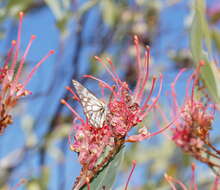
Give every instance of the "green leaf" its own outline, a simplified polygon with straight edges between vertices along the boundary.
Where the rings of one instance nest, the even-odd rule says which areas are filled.
[[[70,6],[71,6],[70,1],[70,0],[63,1],[57,0],[45,0],[46,3],[53,13],[56,19],[57,23],[56,23],[58,28],[62,33],[62,35],[67,35],[66,25],[71,17]]]
[[[114,184],[115,178],[122,162],[124,158],[124,148],[122,148],[115,156],[110,162],[98,175],[90,184],[90,186],[91,190],[103,190],[103,188],[104,186],[106,190],[110,190],[111,189],[113,184]],[[85,187],[81,190],[87,190],[87,187]]]
[[[105,23],[111,27],[115,25],[114,24],[116,23],[118,13],[117,11],[118,9],[114,3],[114,1],[108,0],[104,0],[106,1],[101,1],[101,6],[103,18]]]
[[[46,190],[48,186],[48,184],[50,177],[50,169],[47,167],[43,167],[42,169],[42,173],[40,179],[41,188],[42,190]]]
[[[196,15],[200,21],[201,25],[198,27],[203,30],[199,31],[203,34],[207,49],[208,49],[209,54],[211,54],[211,37],[209,29],[207,20],[206,19],[206,5],[204,0],[195,0],[195,7]]]
[[[45,1],[48,6],[52,11],[54,15],[56,18],[56,20],[61,20],[63,17],[64,16],[63,13],[60,2],[57,0],[45,0]]]
[[[202,0],[195,0],[195,8],[194,6],[195,12],[191,28],[190,36],[191,38],[190,44],[193,58],[197,64],[201,61],[199,60],[203,60],[207,63],[201,69],[201,76],[204,81],[207,88],[214,102],[219,103],[220,103],[220,83],[219,85],[220,77],[220,72],[212,59],[211,48],[211,39],[207,21],[205,17],[205,10],[206,10],[204,1]],[[202,43],[203,45],[203,38],[208,51],[208,55],[205,51],[203,51]]]
[[[205,15],[206,15],[206,8],[205,1],[201,0],[195,0],[194,9],[194,15],[191,28],[190,37],[191,38],[190,42],[192,54],[194,58],[197,63],[201,60],[202,52],[202,43],[204,38],[205,45],[208,51],[210,57],[212,53],[211,48],[211,35]]]
[[[217,67],[214,62],[208,60],[208,58],[207,53],[203,52],[203,56],[202,54],[203,59],[206,63],[205,65],[201,67],[201,76],[204,81],[207,88],[213,100],[219,104],[220,104],[220,82],[219,84],[220,78],[220,72],[218,68]]]
[[[200,30],[200,25],[201,25],[200,21],[197,16],[194,16],[194,17],[191,28],[190,37],[191,38],[190,43],[192,54],[193,57],[197,64],[200,61],[202,49],[202,32]]]
[[[39,182],[36,180],[31,180],[31,181],[27,183],[26,188],[29,190],[41,190],[41,188]]]
[[[18,16],[18,14],[20,11],[24,11],[34,2],[31,0],[9,0],[7,4],[6,10],[7,8],[7,14],[9,14],[11,16]]]
[[[217,29],[213,29],[212,32],[212,38],[215,45],[215,46],[220,53],[220,31]]]

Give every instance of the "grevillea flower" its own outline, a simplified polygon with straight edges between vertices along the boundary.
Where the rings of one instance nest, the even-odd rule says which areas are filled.
[[[185,70],[183,69],[181,70],[174,81],[171,86],[172,90],[173,104],[173,116],[179,115],[179,118],[175,125],[172,129],[173,134],[172,135],[172,139],[178,147],[179,147],[185,152],[191,154],[195,158],[207,164],[212,167],[215,166],[220,168],[220,165],[210,160],[209,158],[212,157],[216,159],[220,159],[219,152],[210,142],[210,131],[212,128],[212,124],[214,117],[215,106],[209,102],[204,102],[204,97],[199,98],[195,96],[195,91],[196,87],[200,92],[199,85],[199,73],[200,69],[205,63],[201,61],[198,68],[195,71],[189,78],[187,83],[186,92],[186,96],[182,106],[178,106],[177,97],[175,90],[175,86],[178,79]]]
[[[73,126],[74,135],[70,135],[69,141],[71,149],[79,154],[79,161],[82,166],[81,174],[76,181],[74,189],[78,189],[85,184],[87,180],[91,181],[103,167],[107,165],[112,158],[119,152],[125,142],[138,142],[155,135],[161,132],[171,125],[168,125],[159,131],[152,134],[148,132],[146,127],[141,127],[136,135],[128,136],[128,132],[134,127],[142,122],[143,118],[147,116],[157,102],[162,88],[162,75],[160,75],[160,85],[158,95],[154,98],[152,98],[152,94],[155,87],[156,77],[153,77],[151,87],[148,93],[146,86],[149,79],[149,74],[150,52],[148,46],[145,53],[144,62],[141,62],[141,52],[137,36],[135,36],[134,41],[137,55],[136,60],[136,65],[138,77],[137,78],[137,83],[134,91],[131,90],[126,82],[121,80],[117,74],[114,66],[110,59],[106,58],[107,64],[100,58],[96,56],[95,57],[105,68],[112,78],[115,85],[111,86],[105,82],[95,77],[88,75],[83,76],[98,81],[101,88],[102,95],[104,98],[104,90],[107,89],[110,91],[111,95],[107,103],[104,102],[98,99],[84,87],[80,83],[73,81],[74,85],[76,88],[77,94],[68,87],[66,88],[73,94],[73,98],[82,104],[87,119],[85,122],[72,107],[63,99],[62,103],[66,104],[76,117]],[[104,117],[104,123],[102,120],[100,117]]]
[[[192,164],[192,174],[191,178],[190,183],[188,186],[188,188],[184,183],[179,180],[167,175],[168,174],[163,175],[165,176],[165,178],[171,187],[172,190],[177,190],[176,186],[175,185],[175,184],[179,184],[177,185],[183,190],[198,190],[198,185],[196,184],[195,177],[195,166],[196,168],[195,164]],[[217,176],[216,175],[215,180],[211,188],[209,189],[212,190],[218,190],[219,184],[219,176]]]
[[[22,70],[28,53],[30,48],[33,41],[36,37],[32,35],[30,40],[24,53],[19,62],[19,52],[21,37],[22,22],[23,18],[23,14],[21,11],[19,14],[19,26],[18,30],[17,41],[13,40],[12,42],[12,46],[8,53],[7,57],[4,63],[0,68],[0,134],[4,132],[3,131],[7,126],[13,122],[12,117],[10,113],[11,109],[16,106],[17,103],[20,98],[28,95],[32,93],[26,89],[26,87],[35,72],[38,68],[50,55],[54,53],[53,49],[44,57],[38,62],[23,82],[19,82],[22,74]]]

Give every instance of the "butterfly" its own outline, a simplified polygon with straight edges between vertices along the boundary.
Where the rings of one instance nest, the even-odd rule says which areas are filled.
[[[72,82],[75,88],[80,100],[80,102],[83,108],[83,110],[90,125],[96,128],[102,128],[104,122],[106,118],[107,110],[107,106],[103,101],[99,99],[91,92],[76,80],[72,80]]]

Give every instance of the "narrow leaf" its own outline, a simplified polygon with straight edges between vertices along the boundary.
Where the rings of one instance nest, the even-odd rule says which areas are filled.
[[[96,190],[101,190],[105,189],[109,190],[111,189],[113,184],[114,184],[115,178],[122,162],[124,158],[124,149],[122,148],[115,156],[111,162],[105,167],[91,183],[90,186],[91,190],[95,189]],[[87,187],[84,187],[83,190],[87,190]]]

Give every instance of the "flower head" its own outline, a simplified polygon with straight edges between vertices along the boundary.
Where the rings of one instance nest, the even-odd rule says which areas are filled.
[[[200,91],[199,84],[199,74],[200,68],[205,64],[202,60],[198,67],[195,71],[189,78],[187,82],[186,95],[185,99],[182,105],[179,107],[176,96],[175,87],[177,81],[180,76],[185,70],[183,68],[179,73],[171,86],[172,90],[173,104],[173,116],[179,115],[178,121],[175,123],[175,127],[172,128],[172,139],[178,147],[179,147],[185,152],[190,154],[198,160],[208,164],[210,166],[215,166],[220,167],[220,165],[210,161],[206,155],[207,153],[210,157],[214,157],[220,159],[219,155],[220,151],[219,151],[211,144],[209,134],[212,127],[212,123],[214,119],[214,114],[215,106],[209,103],[209,99],[205,104],[204,100],[204,96],[201,98],[195,96],[195,91],[197,87]]]
[[[72,107],[64,100],[62,101],[73,113],[76,117],[73,125],[74,135],[70,136],[69,140],[71,149],[79,154],[79,161],[82,165],[82,170],[81,175],[76,182],[75,189],[85,184],[88,179],[92,179],[119,151],[125,142],[137,142],[143,140],[159,133],[166,129],[168,126],[155,133],[151,134],[147,131],[146,127],[143,127],[138,130],[138,134],[130,136],[128,136],[128,132],[134,127],[141,123],[143,119],[152,109],[157,102],[162,88],[162,74],[160,77],[160,85],[158,95],[154,98],[152,98],[152,94],[155,87],[156,77],[153,77],[152,84],[150,90],[148,91],[146,86],[149,79],[149,74],[150,52],[148,47],[145,53],[144,62],[141,61],[141,54],[137,36],[135,36],[134,41],[137,55],[136,59],[137,77],[137,82],[134,91],[131,90],[126,82],[121,80],[117,74],[114,66],[110,59],[106,58],[107,64],[99,57],[95,56],[95,59],[102,64],[111,77],[115,85],[111,87],[108,83],[90,75],[83,76],[98,81],[103,98],[105,95],[105,89],[109,90],[111,94],[107,103],[97,98],[78,82],[73,81],[77,94],[69,87],[66,88],[73,94],[73,99],[79,101],[82,105],[85,114],[87,118],[85,122]]]
[[[16,106],[17,103],[20,98],[28,95],[32,93],[26,89],[26,87],[35,72],[38,68],[50,55],[54,53],[52,50],[44,57],[38,62],[23,82],[19,82],[22,74],[22,70],[27,56],[32,43],[36,36],[32,35],[25,51],[19,62],[19,50],[20,46],[21,34],[23,16],[23,12],[19,12],[19,25],[18,32],[17,41],[13,40],[12,42],[12,46],[8,53],[7,57],[2,67],[0,67],[0,134],[4,132],[3,131],[8,125],[12,123],[12,117],[10,113],[11,109]]]

